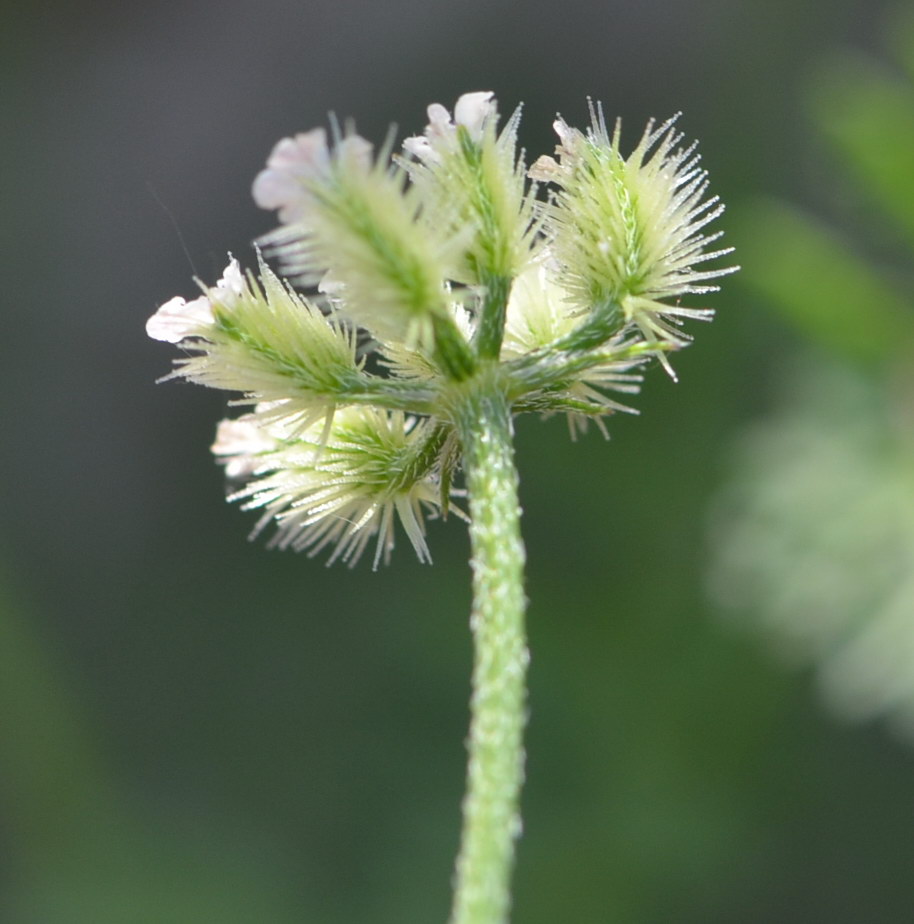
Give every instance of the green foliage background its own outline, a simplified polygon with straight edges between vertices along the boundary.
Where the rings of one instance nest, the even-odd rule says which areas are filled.
[[[215,3],[205,0],[175,6],[76,2],[3,10],[0,193],[5,274],[0,631],[0,920],[23,924],[430,922],[445,918],[458,829],[470,660],[468,543],[459,522],[432,525],[433,567],[419,567],[403,543],[389,569],[348,571],[245,543],[245,516],[222,503],[223,481],[207,450],[223,401],[215,392],[152,384],[168,368],[169,352],[144,337],[143,322],[159,303],[221,270],[226,249],[250,261],[249,241],[271,225],[249,200],[249,185],[276,138],[323,122],[327,110],[354,116],[362,133],[380,140],[392,120],[407,134],[423,127],[425,104],[474,89],[495,89],[505,112],[525,101],[521,140],[534,156],[554,145],[549,126],[557,108],[572,124],[584,122],[588,93],[622,116],[631,142],[648,116],[684,110],[683,129],[700,140],[714,189],[732,207],[721,223],[745,270],[712,299],[720,315],[676,361],[679,386],[652,370],[635,419],[609,421],[613,439],[569,441],[562,421],[522,420],[517,437],[528,550],[532,663],[525,825],[516,879],[516,924],[908,921],[913,894],[914,764],[910,748],[878,727],[843,725],[821,708],[808,673],[786,670],[752,634],[736,630],[707,594],[709,511],[734,472],[732,447],[748,424],[791,404],[785,371],[823,359],[857,370],[910,424],[910,407],[887,382],[909,354],[914,108],[904,69],[911,48],[898,8],[849,0],[509,3],[504,0]]]

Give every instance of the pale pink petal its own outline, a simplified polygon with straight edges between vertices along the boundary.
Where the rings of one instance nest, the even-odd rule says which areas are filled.
[[[294,138],[282,138],[274,147],[267,161],[267,166],[277,169],[292,170],[303,173],[318,173],[326,169],[329,163],[329,153],[326,136],[326,131],[322,128],[316,128],[308,132],[295,134]]]
[[[348,165],[357,167],[364,170],[370,169],[372,162],[373,145],[362,137],[356,134],[352,134],[343,139],[336,147],[336,157]]]
[[[266,209],[278,209],[302,193],[301,182],[291,174],[277,169],[267,168],[257,174],[252,187],[252,193],[255,203],[260,207]]]
[[[304,221],[312,203],[307,187],[309,182],[326,171],[329,166],[330,159],[325,130],[319,127],[308,132],[298,134],[293,138],[282,138],[274,147],[267,161],[267,167],[256,176],[252,188],[252,195],[257,205],[266,209],[278,209],[279,220],[286,224]]]

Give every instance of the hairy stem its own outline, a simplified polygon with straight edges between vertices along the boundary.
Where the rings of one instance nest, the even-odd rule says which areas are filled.
[[[523,777],[523,729],[525,721],[527,650],[524,625],[525,598],[523,588],[524,550],[520,533],[520,510],[517,493],[518,481],[513,456],[510,412],[502,386],[484,375],[467,384],[454,415],[464,450],[471,519],[473,594],[471,621],[475,654],[472,687],[467,790],[463,806],[462,842],[456,866],[455,893],[451,924],[504,924],[508,919],[515,842],[520,832],[519,796]]]
[[[475,358],[468,345],[450,318],[437,315],[433,315],[433,322],[435,334],[435,355],[440,367],[447,377],[455,381],[463,381],[471,375],[475,367]]]

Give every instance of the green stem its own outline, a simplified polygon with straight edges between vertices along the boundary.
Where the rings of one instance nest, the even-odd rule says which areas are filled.
[[[475,358],[469,346],[457,329],[451,318],[438,315],[433,315],[436,357],[439,365],[446,375],[451,379],[458,382],[467,379],[473,372],[475,368]]]
[[[523,777],[523,729],[525,721],[527,650],[524,625],[525,598],[523,588],[524,549],[521,538],[518,480],[513,458],[510,411],[502,385],[484,374],[467,384],[456,409],[455,420],[463,447],[470,508],[473,585],[471,621],[475,654],[472,687],[467,791],[463,805],[463,832],[456,868],[455,893],[451,924],[505,924],[508,919],[515,842],[520,832],[519,796]]]
[[[621,307],[614,299],[605,299],[595,303],[588,318],[570,333],[553,344],[553,348],[559,351],[572,352],[595,349],[609,340],[624,327],[625,320]]]
[[[597,367],[617,363],[629,363],[633,365],[647,357],[668,350],[669,346],[642,342],[631,342],[612,349],[573,353],[552,352],[553,346],[546,347],[515,360],[504,363],[503,368],[510,378],[509,397],[515,400],[531,393],[572,383],[584,373]]]

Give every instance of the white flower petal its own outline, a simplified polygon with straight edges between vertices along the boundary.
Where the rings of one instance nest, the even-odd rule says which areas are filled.
[[[213,454],[219,456],[225,456],[245,454],[253,454],[269,451],[276,448],[276,440],[262,427],[249,418],[239,418],[237,419],[224,419],[218,423],[216,438],[211,447]]]
[[[496,115],[496,105],[494,95],[491,91],[478,91],[461,95],[455,104],[453,120],[450,113],[441,103],[434,103],[427,107],[428,122],[424,135],[411,137],[404,140],[403,146],[407,153],[426,163],[438,163],[441,159],[437,146],[452,144],[456,136],[457,125],[465,127],[474,141],[480,141],[485,121]]]
[[[209,298],[204,295],[189,302],[178,296],[165,303],[148,320],[146,326],[147,335],[153,339],[171,343],[178,343],[187,338],[205,335],[206,328],[215,323]]]
[[[426,129],[426,135],[442,137],[454,128],[450,114],[444,106],[438,103],[433,103],[427,108],[427,112],[429,123]]]
[[[439,161],[440,157],[434,150],[427,137],[423,135],[406,138],[403,142],[403,148],[407,153],[412,155],[418,160],[428,163],[434,163]]]
[[[230,256],[230,261],[222,276],[210,294],[215,296],[222,304],[229,305],[236,299],[245,294],[246,282],[238,260]]]
[[[256,423],[249,417],[223,420],[218,425],[216,439],[210,448],[212,452],[225,467],[226,477],[233,480],[246,479],[254,475],[261,464],[260,454],[274,451],[278,445],[276,440],[263,426]]]
[[[489,91],[465,93],[456,102],[454,110],[454,122],[466,128],[474,140],[479,140],[486,120],[495,114],[494,92]]]
[[[187,338],[207,336],[207,329],[214,324],[213,301],[228,309],[244,294],[246,283],[238,261],[230,255],[230,261],[216,285],[199,297],[189,302],[179,295],[165,303],[148,320],[146,326],[147,335],[156,340],[173,343],[178,343]]]

